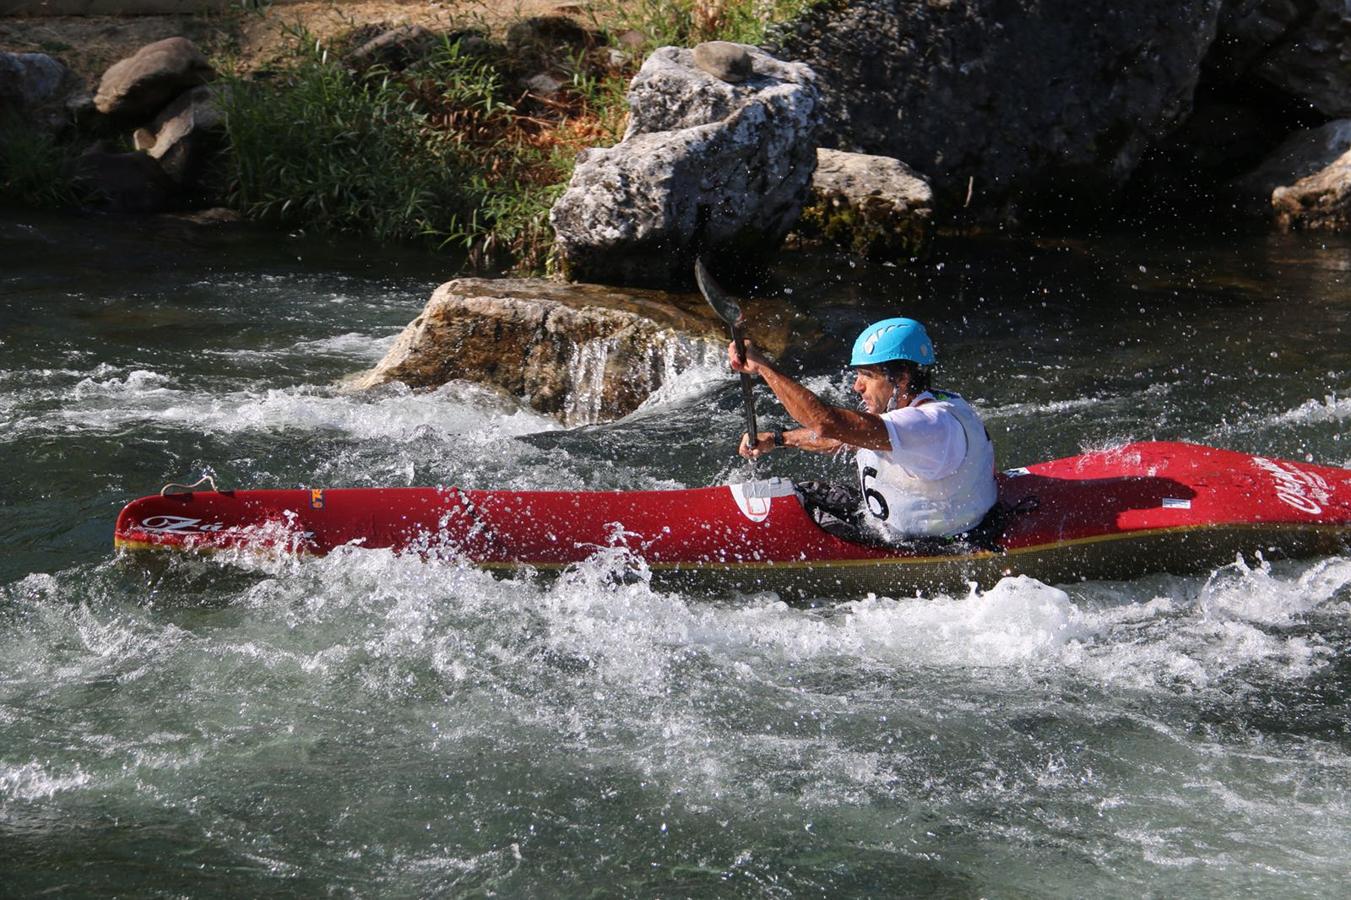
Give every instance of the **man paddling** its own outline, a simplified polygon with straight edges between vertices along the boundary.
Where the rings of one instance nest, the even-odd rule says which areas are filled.
[[[853,388],[860,396],[863,412],[834,406],[783,372],[747,343],[744,363],[739,362],[734,343],[728,347],[729,362],[733,371],[763,378],[801,429],[759,432],[753,446],[748,435],[742,435],[740,454],[751,459],[783,446],[816,452],[855,451],[862,494],[811,484],[799,486],[809,507],[823,509],[850,525],[869,522],[889,539],[956,536],[972,530],[995,505],[994,450],[985,427],[972,407],[957,395],[928,388],[935,352],[922,324],[909,318],[890,318],[871,325],[860,334],[853,347],[851,364],[856,370]]]

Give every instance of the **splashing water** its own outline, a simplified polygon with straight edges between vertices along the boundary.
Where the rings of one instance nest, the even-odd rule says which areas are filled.
[[[621,895],[1337,895],[1348,876],[1347,648],[1351,648],[1351,556],[1296,562],[1238,560],[1207,574],[1053,586],[1021,577],[947,596],[839,596],[816,608],[792,608],[772,594],[705,598],[654,589],[644,565],[616,546],[550,580],[527,572],[497,577],[439,551],[433,561],[352,547],[322,558],[225,553],[209,558],[114,558],[111,521],[124,501],[210,467],[230,486],[451,484],[497,488],[634,489],[711,483],[728,470],[740,425],[736,386],[715,359],[692,359],[629,419],[571,430],[473,385],[348,395],[334,383],[377,358],[441,276],[405,259],[402,282],[344,249],[198,239],[165,265],[153,236],[67,234],[76,225],[42,222],[21,231],[25,247],[91,245],[110,275],[51,294],[40,318],[28,297],[59,267],[49,254],[0,273],[0,544],[0,824],[0,883],[17,895],[85,890],[104,894]],[[987,408],[1005,466],[1117,443],[1120,435],[1196,439],[1220,433],[1236,449],[1338,462],[1351,350],[1325,336],[1345,325],[1343,267],[1261,268],[1262,251],[1189,247],[1215,270],[1186,273],[1201,286],[1240,270],[1272,291],[1234,298],[1253,317],[1281,307],[1292,289],[1321,330],[1271,314],[1263,340],[1306,356],[1298,372],[1244,351],[1250,329],[1195,298],[1130,290],[1123,296],[1157,311],[1153,327],[1188,337],[1193,357],[1167,359],[1111,314],[1113,295],[1081,303],[1104,286],[1024,263],[1011,281],[993,264],[926,268],[935,282],[917,286],[896,269],[851,269],[849,288],[796,272],[794,297],[824,310],[842,338],[879,309],[853,309],[851,295],[899,298],[938,335],[946,379]],[[1099,254],[1167,274],[1178,249],[1101,244]],[[776,475],[813,477],[838,472],[839,461],[775,455]],[[808,383],[847,403],[834,358],[809,371]],[[1052,283],[1050,306],[1022,303],[1021,291]],[[968,281],[964,308],[943,278],[957,268]],[[780,415],[762,394],[761,418]]]

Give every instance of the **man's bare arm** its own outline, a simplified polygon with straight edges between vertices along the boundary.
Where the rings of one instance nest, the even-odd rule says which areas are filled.
[[[811,452],[824,453],[832,453],[851,448],[846,444],[837,440],[821,438],[805,428],[782,431],[783,446]],[[760,432],[755,446],[751,448],[744,434],[739,451],[742,456],[752,458],[768,453],[779,447],[774,441],[775,431]]]
[[[883,451],[890,450],[890,439],[882,418],[871,413],[851,410],[828,404],[813,392],[779,370],[748,344],[744,364],[737,361],[734,351],[729,346],[729,360],[732,370],[760,376],[771,389],[789,414],[803,426],[802,449],[819,449],[808,445],[808,441],[830,441],[845,445]],[[838,446],[821,446],[821,450],[828,452]]]

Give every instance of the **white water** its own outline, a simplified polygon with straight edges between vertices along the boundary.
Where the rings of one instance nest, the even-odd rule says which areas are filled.
[[[816,609],[791,608],[773,595],[707,597],[654,589],[635,563],[610,550],[552,580],[492,576],[443,554],[433,562],[351,547],[322,559],[234,554],[147,562],[113,557],[110,522],[125,500],[212,469],[225,486],[437,484],[509,488],[635,489],[711,483],[745,470],[731,455],[742,423],[735,380],[711,359],[670,380],[625,422],[569,429],[480,387],[343,393],[337,381],[378,359],[430,289],[310,273],[199,274],[158,288],[137,282],[139,326],[107,295],[49,300],[49,320],[32,321],[27,304],[0,307],[27,330],[0,345],[0,526],[8,553],[0,564],[0,883],[22,894],[80,889],[110,895],[557,895],[1337,896],[1350,875],[1345,659],[1351,644],[1351,557],[1232,564],[1203,574],[1054,586],[1023,578],[954,594],[832,597]],[[918,310],[944,335],[949,383],[984,406],[1006,467],[1135,438],[1191,439],[1333,464],[1345,459],[1347,347],[1273,316],[1263,339],[1321,354],[1302,369],[1252,373],[1253,356],[1228,347],[1251,330],[1241,322],[1165,367],[1117,321],[1079,320],[1080,302],[977,334],[937,304]],[[1168,295],[1152,327],[1185,332],[1208,315]],[[773,474],[829,475],[845,461],[771,457]],[[840,402],[852,402],[838,370],[822,363],[806,382]],[[1332,284],[1304,300],[1332,328],[1342,307]],[[862,294],[888,297],[904,288],[888,282]]]

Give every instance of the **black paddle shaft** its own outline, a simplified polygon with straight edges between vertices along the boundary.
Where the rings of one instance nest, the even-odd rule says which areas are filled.
[[[749,443],[751,447],[755,446],[758,440],[758,431],[754,406],[755,402],[752,380],[749,375],[743,372],[740,377]],[[745,353],[745,345],[742,319],[729,325],[729,331],[731,335],[739,362],[744,364],[746,358]]]
[[[710,306],[727,325],[739,364],[745,363],[744,317],[737,302],[721,288],[708,271],[700,258],[695,260],[695,280],[702,294]],[[758,440],[758,432],[755,414],[753,385],[750,376],[743,372],[740,376],[749,445],[754,448]]]

